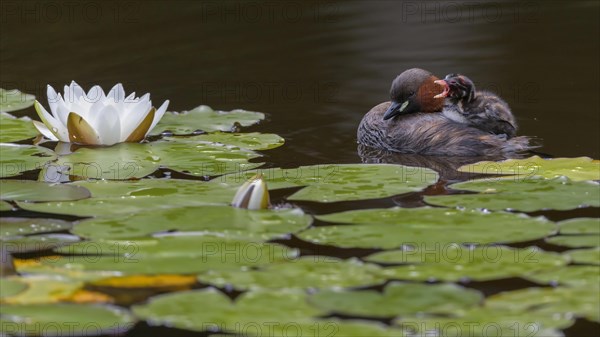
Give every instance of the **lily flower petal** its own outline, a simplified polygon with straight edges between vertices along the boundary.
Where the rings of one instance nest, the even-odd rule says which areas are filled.
[[[81,116],[76,113],[71,112],[68,117],[67,127],[69,134],[69,138],[71,142],[75,143],[79,143],[93,145],[101,145],[100,136],[96,132],[92,126]]]
[[[112,145],[120,142],[120,124],[118,112],[116,108],[111,105],[107,105],[109,106],[105,106],[101,112],[97,114],[97,118],[95,124],[95,130],[100,137],[101,144],[106,145]]]
[[[32,121],[37,130],[44,136],[49,139],[53,141],[57,141],[59,140],[43,123],[33,120],[35,121]]]
[[[251,210],[267,209],[270,203],[270,199],[267,185],[263,178],[262,174],[257,174],[245,182],[237,191],[233,199],[232,204],[233,207],[250,209]]]
[[[48,85],[47,86],[47,92],[48,102],[50,107],[50,111],[55,118],[59,119],[57,112],[57,108],[59,101],[59,96],[52,86]]]
[[[150,127],[147,132],[146,135],[153,129],[162,118],[164,115],[170,102],[169,100],[166,100],[158,109],[155,114],[154,119],[151,126]]]
[[[41,104],[37,100],[34,102],[34,106],[42,122],[46,125],[48,130],[60,141],[69,142],[69,137],[68,133],[66,129],[58,120],[51,116]]]
[[[155,113],[155,109],[156,108],[152,107],[146,116],[142,121],[136,128],[127,138],[124,142],[139,142],[144,139],[154,119]]]

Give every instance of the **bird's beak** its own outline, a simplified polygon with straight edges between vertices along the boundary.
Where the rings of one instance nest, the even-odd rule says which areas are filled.
[[[384,121],[392,118],[398,115],[400,115],[404,113],[410,102],[408,100],[402,103],[394,102],[392,102],[392,103],[385,113],[383,117]]]
[[[433,82],[438,85],[443,86],[443,92],[439,94],[434,96],[434,98],[443,98],[447,97],[450,91],[450,88],[448,84],[445,80],[437,80]]]

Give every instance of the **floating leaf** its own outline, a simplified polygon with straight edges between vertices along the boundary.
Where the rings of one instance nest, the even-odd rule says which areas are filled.
[[[164,139],[171,141],[193,144],[200,142],[218,143],[253,150],[266,150],[276,148],[284,144],[284,139],[275,134],[265,134],[256,132],[250,133],[236,133],[215,132],[211,133],[188,137],[165,137]]]
[[[20,180],[0,180],[0,198],[3,200],[9,200],[33,202],[54,201],[67,201],[85,199],[91,196],[90,192],[84,187],[66,184],[52,184],[34,181]]]
[[[7,112],[25,109],[33,105],[35,101],[35,96],[33,95],[24,93],[16,89],[8,90],[0,88],[0,112]]]
[[[290,200],[298,200],[322,202],[332,202],[379,198],[389,197],[394,195],[418,191],[437,181],[438,175],[433,171],[428,169],[386,164],[331,164],[325,165],[302,166],[290,169],[269,169],[245,172],[241,174],[235,174],[215,179],[219,181],[234,184],[241,184],[258,172],[262,173],[270,189],[284,188],[295,186],[307,186],[289,197]]]
[[[83,181],[75,182],[68,185],[80,186],[91,191],[93,198],[71,202],[23,203],[18,203],[21,208],[32,211],[83,216],[108,216],[120,214],[139,214],[154,210],[188,206],[217,205],[229,205],[236,191],[236,187],[216,182],[208,182],[174,179],[143,179],[136,181]]]
[[[2,217],[0,220],[0,239],[12,236],[35,234],[64,231],[70,229],[72,226],[71,222],[55,219],[25,218]]]
[[[1,112],[0,115],[0,143],[8,143],[26,139],[31,138],[37,135],[37,131],[33,125],[31,119],[27,117],[17,118],[7,113]]]
[[[75,292],[83,287],[84,283],[79,281],[72,280],[64,277],[49,276],[20,277],[19,280],[27,285],[27,289],[13,296],[3,298],[3,303],[14,304],[30,304],[53,303],[65,300],[71,297]]]
[[[458,169],[460,171],[474,173],[509,175],[517,175],[519,179],[528,179],[536,176],[548,179],[553,179],[562,176],[569,177],[572,181],[593,180],[600,180],[600,161],[592,159],[588,157],[564,158],[544,159],[538,156],[534,156],[524,159],[509,159],[501,162],[485,161],[463,166]]]
[[[557,245],[574,248],[591,247],[600,247],[600,235],[596,234],[590,235],[560,235],[544,239],[546,242]]]
[[[420,246],[415,249],[382,252],[371,255],[365,259],[369,261],[390,264],[404,264],[400,266],[386,268],[387,275],[392,278],[404,280],[432,280],[451,281],[468,280],[483,281],[522,276],[547,270],[553,270],[566,264],[568,259],[560,254],[552,252],[546,252],[536,247],[531,247],[520,249],[498,246],[486,246],[474,248],[469,248],[456,245],[438,245],[431,247]]]
[[[575,218],[568,220],[562,221],[558,223],[559,229],[560,234],[600,234],[600,218]]]
[[[16,295],[22,292],[27,289],[28,285],[20,280],[20,278],[2,278],[0,282],[0,299],[4,299],[6,297],[11,297]]]
[[[7,143],[2,143],[0,146],[0,177],[8,177],[18,175],[26,171],[43,168],[46,163],[57,158],[54,152],[48,149],[41,147],[29,145],[19,145]]]
[[[13,208],[13,206],[9,203],[5,201],[0,200],[0,211],[11,211]]]
[[[407,209],[403,208],[377,209],[350,211],[317,216],[319,220],[328,222],[350,224],[350,225],[313,227],[296,235],[302,239],[315,243],[350,248],[354,247],[392,249],[403,245],[422,246],[446,245],[454,243],[484,244],[528,241],[546,236],[555,232],[556,228],[555,224],[543,218],[534,218],[512,213],[493,213],[470,210],[463,211],[454,209],[424,207]]]
[[[22,253],[42,251],[54,249],[54,248],[66,245],[79,241],[78,237],[72,235],[62,234],[41,234],[43,235],[25,236],[14,236],[0,240],[0,244],[1,248],[11,253]]]
[[[83,336],[116,335],[130,329],[134,324],[134,318],[124,309],[115,306],[56,303],[50,304],[10,305],[1,305],[0,310],[1,317],[0,319],[1,331],[12,335],[59,336]]]
[[[75,227],[73,233],[83,237],[94,239],[117,239],[141,237],[160,232],[174,231],[185,232],[201,232],[206,234],[219,235],[229,238],[250,238],[264,240],[281,237],[308,227],[313,219],[298,209],[266,210],[254,211],[224,206],[195,206],[189,207],[145,212],[122,217],[124,216],[91,219],[82,221]]]
[[[596,322],[600,322],[600,308],[598,305],[598,299],[600,295],[597,286],[585,287],[575,287],[571,288],[563,287],[530,288],[499,293],[491,296],[486,300],[486,307],[493,309],[500,309],[514,312],[516,313],[521,312],[525,316],[532,312],[537,313],[545,313],[554,317],[560,316],[565,317],[583,317]]]
[[[457,194],[442,196],[426,196],[425,200],[428,204],[450,207],[483,208],[491,210],[501,210],[508,209],[529,212],[548,209],[565,210],[589,206],[600,207],[600,189],[598,183],[589,181],[573,182],[567,179],[558,178],[553,180],[537,179],[518,180],[508,179],[493,180],[485,179],[453,184],[451,189],[482,192],[478,194]]]
[[[221,287],[227,287],[232,286],[236,289],[243,290],[251,289],[304,288],[358,287],[381,283],[385,281],[380,268],[376,265],[364,263],[354,259],[348,260],[319,256],[305,257],[284,263],[270,264],[259,270],[209,270],[199,275],[199,280],[204,283],[209,283]]]
[[[468,289],[452,284],[440,284],[430,285],[414,283],[406,283],[392,282],[387,285],[382,293],[373,290],[361,291],[333,290],[321,291],[309,297],[309,303],[329,312],[351,316],[370,317],[379,317],[384,318],[423,313],[432,314],[452,314],[476,306],[483,298],[482,294],[476,290]]]
[[[189,235],[134,240],[110,241],[95,241],[83,242],[56,250],[64,254],[72,254],[56,259],[42,259],[43,264],[60,268],[76,270],[97,271],[118,271],[128,275],[139,274],[187,274],[198,273],[210,270],[221,270],[245,268],[289,260],[297,256],[297,251],[277,244],[268,244],[250,241],[234,240],[211,236]]]
[[[584,249],[570,250],[563,253],[565,255],[569,257],[572,261],[576,263],[587,264],[593,264],[600,265],[600,247],[596,247],[594,248]]]
[[[241,110],[234,110],[229,112],[219,111],[213,111],[209,106],[202,105],[191,110],[180,113],[172,112],[167,112],[155,128],[153,129],[152,134],[159,134],[167,130],[179,135],[192,133],[199,130],[207,132],[218,131],[231,131],[237,123],[241,126],[249,126],[257,123],[265,118],[264,113]]]
[[[600,266],[589,266],[569,266],[562,268],[558,268],[529,274],[527,278],[535,282],[542,284],[557,284],[578,287],[589,287],[598,289],[598,285],[600,284]]]

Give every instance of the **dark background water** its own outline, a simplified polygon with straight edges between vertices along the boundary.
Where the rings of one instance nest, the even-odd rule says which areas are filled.
[[[124,83],[127,91],[150,92],[156,106],[166,99],[171,99],[170,110],[187,110],[204,103],[218,109],[242,108],[270,113],[271,119],[258,129],[278,133],[287,140],[287,146],[269,155],[277,165],[319,163],[357,162],[355,130],[363,114],[373,106],[387,99],[390,81],[406,68],[421,67],[441,76],[451,72],[461,72],[471,77],[479,87],[494,90],[506,99],[517,116],[521,134],[540,137],[545,145],[539,150],[554,156],[583,156],[600,157],[600,104],[599,1],[531,1],[527,2],[439,1],[264,1],[84,1],[78,2],[2,1],[2,38],[0,44],[0,87],[21,89],[35,94],[45,100],[45,84],[61,87],[74,79],[86,89],[97,83],[108,89],[117,82]]]

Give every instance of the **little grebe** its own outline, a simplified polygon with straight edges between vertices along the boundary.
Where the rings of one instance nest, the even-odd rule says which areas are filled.
[[[488,156],[492,157],[509,156],[531,149],[528,137],[515,137],[508,139],[506,134],[494,134],[493,130],[482,130],[486,123],[480,123],[477,127],[469,125],[471,121],[467,118],[458,121],[448,117],[442,112],[445,106],[451,103],[446,101],[446,96],[451,92],[458,95],[458,91],[442,89],[438,78],[426,70],[415,68],[405,71],[394,79],[390,92],[391,101],[381,103],[370,110],[363,118],[357,130],[357,138],[359,143],[368,146],[385,150],[404,153],[417,153],[427,155],[456,156]],[[451,89],[457,90],[460,88],[456,87]]]

